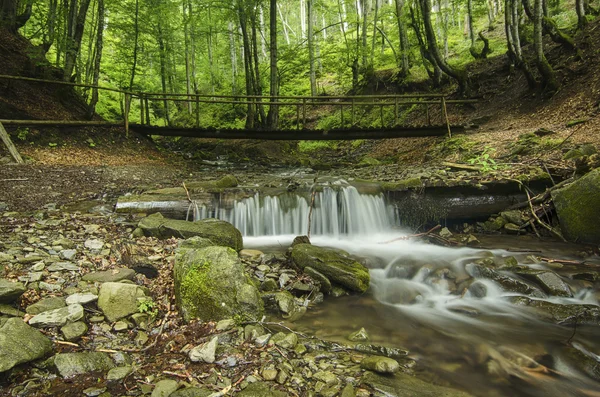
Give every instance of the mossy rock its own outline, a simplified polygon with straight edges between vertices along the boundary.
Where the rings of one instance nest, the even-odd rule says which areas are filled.
[[[563,156],[563,160],[572,160],[580,158],[584,156],[583,152],[581,150],[577,149],[571,149]]]
[[[558,216],[563,234],[568,240],[585,243],[597,243],[600,239],[600,169],[595,169],[570,185],[564,188],[556,190],[552,192],[552,197]]]
[[[397,373],[392,376],[388,375],[380,375],[373,372],[367,372],[362,378],[362,383],[378,391],[384,395],[403,397],[421,396],[426,397],[467,397],[472,395],[465,392],[451,388],[434,385],[421,380],[413,376],[402,373]]]
[[[215,182],[215,186],[218,188],[222,189],[227,188],[233,188],[238,186],[238,180],[232,175],[227,175]]]
[[[410,178],[399,181],[383,183],[382,186],[383,190],[387,191],[391,191],[406,190],[412,188],[418,188],[422,187],[422,183],[420,178]]]
[[[348,253],[344,251],[319,247],[308,244],[299,244],[292,247],[291,256],[295,264],[302,269],[310,267],[323,275],[332,282],[345,288],[352,291],[362,293],[368,289],[370,281],[370,276],[367,268],[350,257]]]
[[[264,311],[262,302],[257,288],[244,272],[244,268],[236,252],[232,249],[227,247],[214,246],[200,249],[188,249],[178,250],[175,260],[174,271],[175,292],[177,303],[185,321],[197,318],[203,321],[216,321],[224,319],[237,318],[241,320],[260,320]]]
[[[231,224],[225,221],[214,219],[205,219],[193,222],[181,220],[176,220],[163,217],[161,213],[156,213],[144,218],[140,221],[138,227],[141,228],[146,236],[161,238],[168,238],[175,237],[187,239],[196,236],[202,237],[210,240],[216,245],[230,247],[238,251],[243,248],[243,239],[240,231]]]

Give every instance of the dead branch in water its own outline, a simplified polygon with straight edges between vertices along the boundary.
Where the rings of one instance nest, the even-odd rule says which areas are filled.
[[[441,225],[438,224],[426,232],[415,234],[404,236],[399,237],[388,241],[382,242],[379,244],[386,244],[397,241],[402,240],[407,240],[411,238],[426,236],[437,230],[441,228]]]

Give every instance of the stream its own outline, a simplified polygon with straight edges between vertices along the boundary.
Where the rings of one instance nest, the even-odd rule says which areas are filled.
[[[338,189],[325,189],[316,195],[312,217],[312,244],[346,250],[369,268],[372,285],[366,294],[326,299],[291,326],[298,331],[324,339],[349,344],[348,335],[364,326],[369,335],[369,343],[409,349],[409,357],[416,361],[415,370],[418,376],[431,382],[455,387],[479,396],[587,396],[600,394],[600,334],[598,324],[600,317],[598,284],[589,266],[543,262],[537,258],[575,259],[579,246],[514,236],[480,237],[483,248],[451,248],[397,238],[412,233],[401,228],[396,210],[378,194],[358,194],[352,186]],[[295,236],[306,234],[310,205],[307,198],[298,196],[261,197],[257,195],[235,203],[231,209],[213,213],[195,209],[196,218],[215,216],[229,221],[242,231],[245,247],[270,252],[286,250]],[[550,277],[556,291],[532,281],[537,276]],[[541,302],[550,305],[538,311],[531,307]]]

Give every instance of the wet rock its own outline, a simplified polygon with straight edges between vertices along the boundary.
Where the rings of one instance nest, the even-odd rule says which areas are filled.
[[[282,332],[280,332],[274,335],[273,335],[268,344],[274,344],[285,349],[293,349],[297,345],[298,341],[298,337],[296,334],[292,333],[287,334]]]
[[[191,361],[196,362],[213,363],[215,360],[216,349],[218,344],[218,337],[216,336],[211,339],[211,341],[195,347],[189,352],[189,357]]]
[[[83,394],[87,397],[97,397],[101,395],[106,392],[107,388],[105,387],[91,387],[83,390]]]
[[[580,242],[597,243],[600,239],[600,222],[598,222],[598,214],[600,214],[600,168],[590,171],[590,172],[567,187],[552,191],[552,197],[564,236],[570,240]]]
[[[505,225],[506,221],[501,217],[497,217],[495,218],[489,218],[491,219],[485,222],[484,223],[484,230],[489,232],[498,231]]]
[[[483,298],[487,296],[488,289],[486,285],[484,283],[476,281],[469,286],[468,291],[471,296],[475,298]]]
[[[392,376],[386,375],[379,375],[373,372],[367,372],[362,379],[362,383],[374,389],[378,390],[385,395],[400,397],[411,397],[415,396],[426,397],[437,397],[441,396],[448,397],[470,397],[468,393],[446,387],[439,386],[427,383],[415,377],[402,373],[397,373]]]
[[[146,236],[161,238],[169,238],[174,237],[187,239],[194,236],[198,236],[210,239],[215,244],[232,248],[237,251],[243,249],[243,243],[241,233],[234,226],[227,222],[215,219],[205,219],[194,222],[164,218],[160,213],[155,213],[141,220],[138,226],[143,229]]]
[[[66,298],[66,303],[70,305],[71,304],[78,304],[83,305],[94,302],[98,300],[98,296],[94,294],[90,293],[76,293],[71,295]]]
[[[378,373],[385,374],[391,374],[399,371],[400,367],[399,363],[395,360],[387,357],[377,356],[369,356],[362,360],[360,365],[362,369],[374,371]]]
[[[314,280],[318,282],[320,286],[320,291],[326,294],[330,293],[332,288],[331,281],[325,276],[321,273],[309,266],[304,268],[304,272],[310,277]]]
[[[257,288],[245,274],[243,266],[236,252],[230,248],[219,246],[214,246],[196,250],[188,250],[180,251],[176,254],[174,269],[175,292],[177,303],[186,322],[196,317],[203,321],[227,319],[238,316],[251,320],[257,320],[261,318],[263,313],[263,304]]]
[[[240,258],[248,260],[254,262],[258,262],[264,254],[262,251],[250,249],[243,249],[239,252]]]
[[[172,379],[164,379],[157,382],[153,391],[152,392],[151,397],[168,397],[175,391],[176,391],[179,385],[177,381]]]
[[[73,342],[79,339],[87,333],[88,329],[87,325],[82,321],[79,321],[67,324],[60,329],[63,335],[65,340],[68,341]]]
[[[26,314],[12,306],[7,304],[0,304],[0,314],[12,317],[22,317]]]
[[[600,382],[600,359],[596,354],[592,353],[577,343],[573,343],[571,346],[566,346],[561,349],[561,357],[570,364],[584,373],[596,381]]]
[[[515,292],[535,297],[542,298],[546,297],[546,294],[542,292],[539,288],[524,280],[522,280],[514,276],[491,269],[479,264],[466,264],[465,269],[470,276],[477,278],[487,278],[492,280],[499,284],[504,290],[511,292]]]
[[[40,332],[26,324],[19,318],[12,318],[7,320],[0,328],[0,373],[8,370],[17,365],[35,360],[43,357],[52,351],[53,343]]]
[[[453,233],[446,227],[445,227],[441,229],[439,233],[439,236],[443,238],[448,239],[453,237]]]
[[[136,285],[120,283],[108,282],[101,285],[98,302],[98,307],[103,313],[106,318],[109,322],[114,322],[120,319],[135,313],[139,311],[139,304],[140,300],[146,297],[143,289]]]
[[[517,271],[518,274],[539,284],[546,293],[556,296],[571,297],[573,296],[568,284],[563,281],[559,275],[551,271]]]
[[[74,304],[65,307],[44,312],[36,315],[29,320],[29,325],[37,327],[61,327],[70,322],[75,322],[81,320],[84,315],[84,310],[82,306],[78,304]]]
[[[19,282],[14,282],[4,279],[0,279],[0,303],[11,303],[17,300],[26,290],[25,286]]]
[[[408,352],[406,349],[390,347],[371,344],[356,344],[353,348],[357,351],[363,353],[374,355],[383,356],[391,358],[398,360],[404,360],[408,354]]]
[[[348,336],[348,340],[354,342],[364,342],[369,340],[369,336],[365,328],[359,328],[361,329],[352,333]]]
[[[510,211],[505,211],[500,213],[500,216],[504,219],[506,223],[511,223],[517,225],[523,224],[523,220],[521,212],[518,210],[508,210]]]
[[[65,299],[62,297],[50,297],[41,300],[34,304],[27,306],[26,311],[29,314],[36,315],[45,312],[61,308],[66,306]]]
[[[516,224],[510,223],[506,223],[503,228],[507,233],[513,234],[517,234],[521,231],[520,227]]]
[[[72,353],[56,354],[53,359],[53,362],[59,374],[63,377],[70,377],[76,375],[84,374],[97,371],[102,372],[107,371],[114,367],[114,364],[110,357],[105,353],[97,352],[84,352],[80,353]]]
[[[586,304],[582,305],[574,304],[558,304],[540,300],[536,300],[525,297],[510,297],[509,301],[515,305],[531,307],[540,319],[562,325],[600,325],[600,306]]]
[[[293,247],[299,244],[311,244],[308,236],[296,236],[293,241],[291,245],[291,247]]]
[[[116,268],[111,270],[88,273],[82,277],[83,281],[104,283],[109,282],[117,282],[125,280],[133,280],[135,276],[135,271],[131,269],[127,268]]]
[[[332,282],[337,284],[352,291],[362,293],[368,289],[370,281],[370,277],[368,271],[365,266],[350,258],[348,253],[341,250],[328,249],[306,244],[298,244],[292,248],[291,256],[295,264],[301,268],[310,267],[322,274]]]

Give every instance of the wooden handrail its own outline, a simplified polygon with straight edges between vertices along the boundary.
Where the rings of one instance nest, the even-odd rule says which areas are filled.
[[[4,75],[0,75],[0,79],[18,80],[52,84],[70,86],[76,87],[93,88],[126,94],[134,94],[128,91],[114,88],[110,87],[91,85],[89,84],[75,83],[53,80],[38,79],[34,78],[19,76]]]

